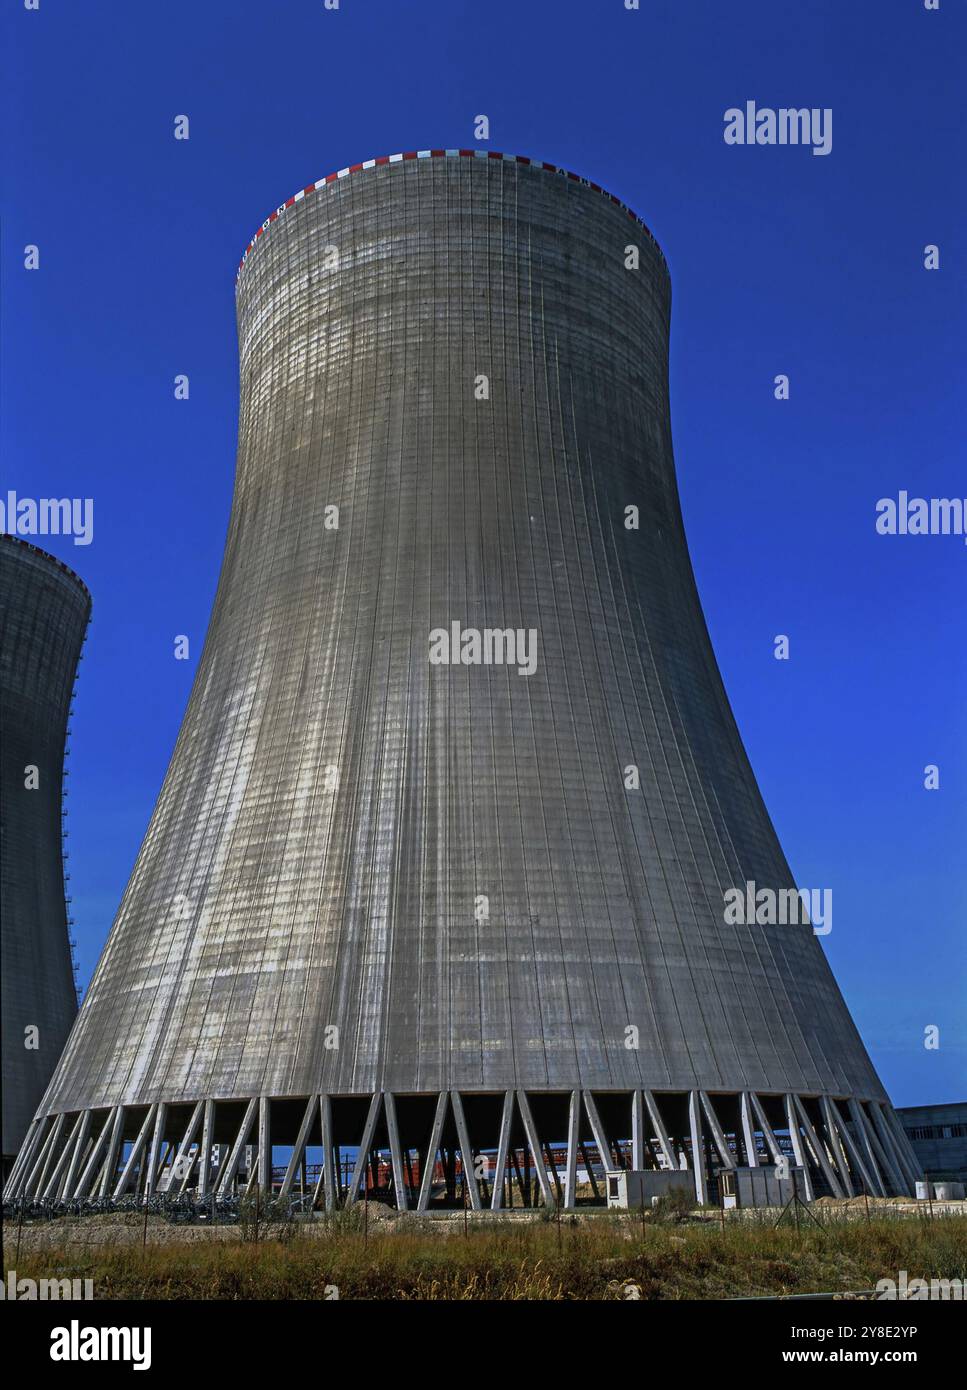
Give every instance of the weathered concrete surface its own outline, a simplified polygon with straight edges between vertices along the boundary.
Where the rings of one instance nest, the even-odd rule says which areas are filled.
[[[571,1088],[790,1092],[883,1098],[883,1092],[811,927],[727,924],[722,895],[735,884],[790,888],[793,882],[738,735],[709,642],[683,532],[673,464],[667,383],[670,280],[663,256],[644,226],[598,189],[537,165],[452,155],[364,167],[305,196],[269,224],[242,266],[237,293],[242,385],[237,476],[223,569],[203,655],[173,759],[121,908],[46,1102],[50,1112],[206,1098]],[[535,633],[536,667],[429,664],[429,634],[452,624]],[[628,507],[639,508],[639,530],[625,527]]]

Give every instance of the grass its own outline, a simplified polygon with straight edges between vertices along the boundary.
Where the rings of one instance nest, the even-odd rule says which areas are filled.
[[[365,1235],[354,1221],[334,1220],[326,1229],[256,1240],[236,1226],[217,1240],[178,1241],[141,1244],[58,1245],[42,1250],[23,1248],[16,1264],[18,1278],[90,1277],[97,1299],[322,1299],[333,1285],[342,1299],[618,1299],[630,1296],[627,1285],[635,1285],[643,1299],[713,1298],[869,1289],[904,1268],[910,1277],[967,1278],[967,1216],[927,1219],[876,1216],[871,1222],[829,1220],[823,1229],[734,1221],[722,1229],[714,1222],[691,1224],[642,1223],[637,1217],[602,1215],[579,1221],[470,1225],[465,1235],[461,1224],[443,1230],[413,1217],[373,1224]],[[14,1266],[12,1231],[6,1231],[5,1269]]]

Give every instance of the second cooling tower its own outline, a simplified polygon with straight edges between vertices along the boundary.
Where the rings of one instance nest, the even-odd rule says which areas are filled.
[[[54,556],[7,533],[0,534],[0,995],[2,1026],[2,1146],[4,1171],[12,1164],[55,1067],[77,1012],[65,900],[62,799],[65,746],[75,674],[91,610],[90,594],[78,577]]]

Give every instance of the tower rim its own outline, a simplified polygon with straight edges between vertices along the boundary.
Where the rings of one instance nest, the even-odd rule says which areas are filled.
[[[8,532],[0,532],[0,542],[16,545],[54,566],[70,579],[79,588],[90,603],[92,599],[91,592],[84,580],[68,565],[57,556],[15,534]]]
[[[641,216],[627,204],[598,183],[565,167],[529,156],[486,149],[454,148],[433,148],[378,156],[351,165],[321,177],[290,196],[267,217],[247,244],[240,260],[236,274],[236,286],[246,261],[259,240],[286,211],[309,195],[349,177],[375,168],[419,159],[442,158],[476,158],[516,164],[551,173],[589,188],[605,197],[645,231],[657,253],[666,276],[670,279],[667,260],[659,242]]]

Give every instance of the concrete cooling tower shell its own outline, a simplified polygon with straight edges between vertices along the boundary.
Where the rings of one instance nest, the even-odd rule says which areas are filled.
[[[724,895],[751,882],[779,894],[795,888],[730,712],[696,593],[677,497],[668,403],[669,271],[644,223],[599,186],[550,165],[477,151],[434,150],[371,160],[313,184],[271,214],[246,252],[237,280],[241,394],[237,476],[222,575],[193,692],[164,786],[112,932],[36,1124],[20,1181],[49,1193],[236,1187],[240,1179],[289,1191],[300,1162],[318,1152],[319,1202],[353,1200],[366,1182],[404,1206],[454,1198],[458,1171],[470,1204],[504,1202],[509,1171],[527,1163],[527,1193],[551,1201],[560,1175],[549,1144],[563,1144],[560,1200],[571,1201],[580,1146],[596,1148],[602,1165],[689,1166],[702,1199],[719,1166],[789,1157],[811,1191],[909,1190],[918,1169],[810,926],[729,921]],[[486,1181],[470,1172],[469,1154],[490,1154]],[[273,1148],[295,1148],[273,1179]]]
[[[12,1164],[49,1082],[77,1012],[66,908],[62,845],[62,792],[66,735],[75,676],[91,608],[90,594],[77,576],[53,556],[10,535],[0,533],[0,957],[0,1017],[2,1021],[2,1151],[5,1170]]]

